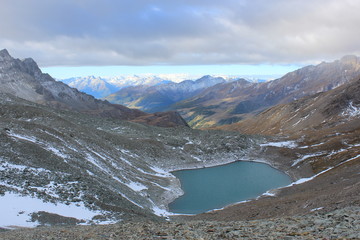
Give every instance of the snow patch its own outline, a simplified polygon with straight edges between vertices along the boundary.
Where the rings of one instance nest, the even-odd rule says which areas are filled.
[[[261,147],[265,147],[269,146],[274,147],[280,147],[293,148],[297,147],[297,143],[294,141],[283,141],[281,142],[270,142],[262,144],[260,144]]]
[[[133,190],[133,191],[140,192],[140,191],[148,189],[149,188],[144,185],[138,182],[132,182],[124,184]]]
[[[23,135],[12,133],[8,133],[8,136],[12,136],[11,137],[19,139],[24,140],[31,142],[36,143],[36,138]]]
[[[331,167],[311,177],[307,178],[303,178],[296,181],[287,186],[284,187],[292,187],[290,186],[301,184],[312,180],[320,175],[329,171],[336,167],[337,167],[353,160],[360,158],[360,155],[358,155],[345,161],[340,163],[334,167]]]
[[[59,150],[53,147],[49,146],[47,146],[46,149],[56,155],[64,159],[66,159],[68,156],[64,154]]]
[[[360,115],[360,107],[356,106],[354,106],[352,100],[349,104],[348,108],[344,110],[342,114],[340,115],[351,118],[354,117],[359,117]]]
[[[310,210],[310,212],[319,211],[317,210],[321,210],[325,207],[318,207],[320,208],[315,208]]]
[[[294,162],[291,166],[293,166],[291,167],[295,166],[301,162],[309,158],[323,155],[325,153],[321,152],[318,152],[320,153],[317,153],[305,155],[303,157],[296,160]]]
[[[91,219],[95,216],[102,213],[99,211],[93,211],[88,209],[83,206],[77,206],[73,204],[68,205],[60,203],[55,204],[48,202],[43,202],[42,200],[28,196],[22,196],[17,194],[11,193],[7,193],[3,196],[0,196],[0,210],[1,214],[0,221],[0,227],[3,227],[7,228],[12,226],[29,227],[35,227],[39,223],[30,221],[31,217],[30,215],[35,212],[43,211],[60,215],[62,216],[75,218],[80,220],[84,220],[86,223],[90,223]]]
[[[150,166],[150,170],[151,169],[157,174],[152,174],[152,175],[164,177],[168,177],[172,176],[171,174],[160,168],[154,166]]]
[[[156,206],[154,206],[153,205],[152,210],[155,215],[164,217],[172,215],[171,213],[164,209],[162,209]]]
[[[275,193],[270,190],[262,194],[262,196],[267,196],[274,197],[277,195]]]

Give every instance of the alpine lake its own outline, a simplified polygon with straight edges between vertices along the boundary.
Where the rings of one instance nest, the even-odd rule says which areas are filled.
[[[253,199],[265,193],[269,190],[289,185],[292,182],[290,177],[284,173],[274,168],[267,164],[255,162],[243,161],[237,161],[226,165],[197,169],[175,171],[171,173],[180,180],[184,194],[169,204],[169,211],[173,213],[184,214],[197,214],[216,209],[222,208],[228,205],[248,200]]]

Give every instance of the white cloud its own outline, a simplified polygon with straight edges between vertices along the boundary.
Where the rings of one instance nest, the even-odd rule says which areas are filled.
[[[0,15],[0,48],[7,48],[14,56],[33,57],[42,66],[67,65],[130,65],[173,64],[224,64],[245,63],[249,64],[266,63],[299,63],[338,58],[347,54],[360,54],[358,44],[360,37],[358,27],[360,23],[360,15],[357,11],[360,7],[360,0],[316,0],[310,1],[288,0],[231,0],[217,1],[213,0],[173,1],[164,0],[152,1],[147,0],[129,1],[105,0],[67,0],[59,1],[37,0],[5,0],[1,2]]]

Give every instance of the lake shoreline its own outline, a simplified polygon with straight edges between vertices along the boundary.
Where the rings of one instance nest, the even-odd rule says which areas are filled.
[[[169,208],[168,205],[184,194],[179,179],[174,176],[171,172],[186,170],[193,170],[205,168],[209,168],[216,167],[229,164],[236,162],[253,162],[262,163],[266,164],[275,169],[287,175],[291,178],[292,182],[294,182],[301,178],[308,176],[312,176],[313,172],[307,170],[303,172],[295,168],[291,168],[290,158],[284,157],[280,151],[281,149],[289,147],[287,146],[281,146],[280,148],[269,145],[268,147],[263,144],[273,143],[274,139],[263,139],[257,143],[255,147],[251,147],[250,151],[242,157],[238,159],[230,158],[219,160],[212,160],[199,161],[190,163],[180,164],[176,166],[168,167],[163,168],[164,171],[172,175],[176,179],[178,183],[174,187],[172,192],[176,192],[178,194],[174,195],[164,193],[160,204],[162,208],[165,208],[166,214],[165,212],[166,217],[178,216],[183,214],[177,214],[169,212]],[[245,202],[250,202],[258,199],[265,196],[262,194],[254,198],[250,199]],[[223,208],[234,205],[243,203],[241,202],[235,202],[237,203],[229,204]],[[268,191],[277,192],[280,188],[275,188]],[[268,158],[266,160],[264,157],[265,154]],[[271,150],[270,154],[266,151]],[[216,209],[209,211],[218,211]],[[224,208],[218,209],[220,210]]]
[[[185,194],[169,204],[170,211],[180,214],[198,214],[224,207],[228,205],[243,201],[248,201],[258,197],[271,190],[288,185],[292,182],[290,177],[282,171],[274,168],[267,164],[253,161],[236,161],[231,163],[212,167],[197,169],[183,170],[172,172],[180,181]]]

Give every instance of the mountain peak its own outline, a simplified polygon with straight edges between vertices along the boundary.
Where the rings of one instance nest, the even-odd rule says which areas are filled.
[[[352,64],[360,62],[358,57],[354,55],[347,55],[343,57],[342,57],[340,61],[348,64]]]
[[[2,49],[4,50],[0,50],[0,61],[8,60],[12,59],[12,58],[7,50],[8,49]]]
[[[37,75],[41,75],[42,73],[36,62],[31,58],[25,58],[25,59],[21,61],[23,62],[29,74],[33,75],[33,76]]]

